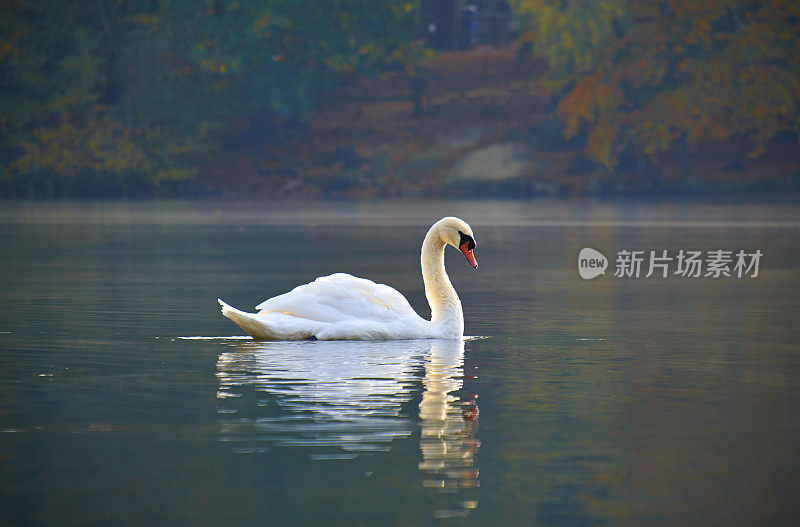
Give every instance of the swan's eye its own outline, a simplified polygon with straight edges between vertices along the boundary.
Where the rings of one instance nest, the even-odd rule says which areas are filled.
[[[467,250],[472,250],[477,246],[474,240],[471,236],[467,235],[460,231],[458,231],[460,238],[459,247],[463,247],[467,243]]]

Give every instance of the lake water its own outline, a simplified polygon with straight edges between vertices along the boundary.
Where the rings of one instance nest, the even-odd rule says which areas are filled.
[[[800,525],[800,276],[800,209],[793,203],[609,203],[585,201],[234,203],[236,202],[0,202],[0,525],[479,525]],[[342,271],[390,284],[405,294],[419,313],[428,316],[419,270],[419,247],[429,224],[447,214],[467,219],[476,233],[479,269],[475,272],[455,250],[448,250],[447,268],[464,304],[467,339],[452,341],[258,343],[242,337],[239,329],[218,313],[217,296],[243,309],[322,275]],[[700,251],[704,276],[716,251],[732,251],[728,277],[677,275],[679,251]],[[578,275],[578,252],[593,247],[609,259],[606,274],[587,281]],[[640,276],[614,276],[619,253],[644,250]],[[735,268],[740,249],[747,258],[760,250],[759,268]],[[649,277],[650,250],[664,259]]]

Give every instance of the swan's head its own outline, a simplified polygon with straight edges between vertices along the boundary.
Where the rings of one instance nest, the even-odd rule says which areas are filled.
[[[437,229],[441,240],[446,244],[451,245],[461,251],[473,268],[477,269],[478,265],[472,251],[477,247],[471,227],[461,219],[454,217],[445,217],[436,224]]]

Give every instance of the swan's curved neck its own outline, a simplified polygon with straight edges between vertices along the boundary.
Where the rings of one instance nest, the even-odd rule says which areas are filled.
[[[454,337],[463,335],[463,314],[460,300],[446,272],[444,262],[444,254],[445,244],[439,235],[438,225],[434,225],[428,232],[423,242],[421,256],[421,264],[426,296],[431,309],[431,322],[442,326],[444,333]]]

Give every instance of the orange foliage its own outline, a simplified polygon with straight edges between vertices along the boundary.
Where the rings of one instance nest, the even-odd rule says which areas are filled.
[[[562,82],[573,82],[557,109],[565,124],[565,133],[569,138],[584,130],[588,133],[589,154],[610,168],[614,167],[618,154],[629,145],[648,157],[669,149],[676,139],[684,137],[691,148],[709,140],[723,141],[738,133],[750,137],[752,144],[751,156],[760,156],[767,141],[782,131],[800,132],[800,3],[793,0],[751,1],[682,0],[655,1],[630,0],[627,4],[625,30],[604,45],[590,68],[563,74]],[[564,36],[565,42],[572,42],[573,37]]]

